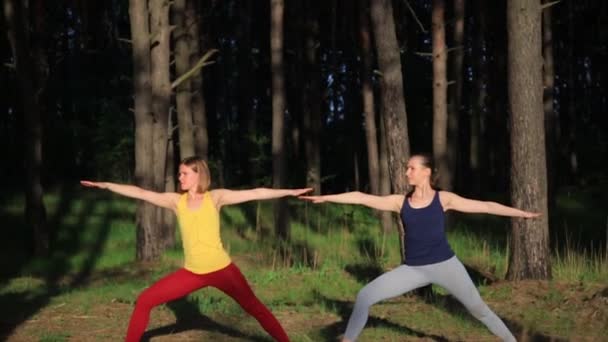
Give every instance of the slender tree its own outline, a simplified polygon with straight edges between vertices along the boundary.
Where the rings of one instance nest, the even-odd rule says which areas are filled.
[[[559,130],[559,119],[553,105],[554,99],[554,69],[553,46],[552,11],[552,6],[543,9],[542,20],[542,33],[543,44],[542,50],[544,62],[543,65],[543,86],[544,90],[543,94],[546,140],[547,172],[547,187],[548,207],[550,214],[555,205],[556,173],[558,171],[556,163],[557,149],[557,133]]]
[[[42,174],[42,151],[43,131],[41,101],[40,96],[44,89],[46,81],[41,63],[45,60],[41,47],[33,46],[30,32],[36,34],[40,33],[41,25],[33,25],[34,29],[30,27],[28,1],[14,0],[3,0],[3,9],[9,42],[11,47],[17,77],[19,92],[23,106],[24,122],[25,155],[25,189],[25,217],[27,224],[33,230],[33,240],[34,254],[40,256],[47,255],[50,247],[50,236],[46,220],[46,211],[43,201]],[[36,1],[33,6],[43,6],[40,2]],[[36,12],[36,16],[43,15],[43,12]]]
[[[318,55],[319,37],[319,19],[318,6],[313,4],[308,6],[305,17],[307,22],[305,26],[305,89],[303,93],[303,135],[306,158],[306,183],[308,187],[312,187],[315,195],[321,194],[322,189],[321,178],[321,129],[322,125],[321,112],[321,73]]]
[[[192,92],[190,79],[186,79],[177,86],[176,91],[176,105],[179,136],[179,147],[180,159],[195,155],[192,114]],[[171,8],[172,20],[174,26],[173,35],[176,77],[186,74],[190,70],[191,38],[186,22],[186,7],[187,0],[175,0]]]
[[[208,157],[208,147],[209,143],[206,108],[203,87],[202,69],[198,69],[193,75],[191,80],[192,100],[191,107],[195,150],[195,154],[206,160]],[[185,14],[185,25],[188,30],[189,42],[189,47],[190,67],[192,68],[201,58],[204,45],[205,36],[201,31],[202,23],[202,15],[203,9],[198,6],[199,1],[187,0]]]
[[[432,38],[433,74],[433,152],[438,170],[440,183],[439,185],[442,189],[451,190],[451,174],[448,168],[447,143],[448,123],[447,100],[447,53],[445,37],[445,22],[444,18],[445,8],[445,4],[444,0],[433,0],[432,5]]]
[[[541,15],[540,1],[510,0],[507,7],[508,57],[508,71],[511,135],[511,191],[513,206],[521,208],[528,208],[542,213],[542,217],[534,220],[512,219],[512,238],[507,276],[509,280],[528,279],[547,279],[551,277],[547,211],[547,197],[544,119],[542,88],[542,64]]]
[[[407,181],[405,177],[406,169],[406,161],[410,153],[405,100],[404,96],[401,61],[399,53],[399,47],[396,35],[391,0],[371,0],[371,20],[375,41],[379,68],[382,75],[380,87],[382,113],[386,130],[388,155],[388,163],[392,188],[395,193],[405,193],[407,188]],[[404,236],[405,232],[403,227],[399,224],[399,231],[402,260],[405,256]]]
[[[285,141],[285,112],[286,108],[285,93],[285,83],[283,59],[283,38],[284,0],[271,0],[271,37],[270,41],[271,47],[272,101],[272,146],[273,168],[273,186],[277,188],[281,188],[285,186],[285,164],[286,160]],[[289,232],[287,218],[287,208],[285,200],[280,199],[275,201],[275,230],[279,239],[284,240],[289,240]]]
[[[133,51],[133,62],[135,133],[135,183],[142,188],[154,188],[153,165],[153,133],[154,129],[151,104],[152,96],[150,69],[151,71],[149,16],[147,0],[130,0],[129,9]],[[137,233],[136,252],[137,261],[146,261],[156,259],[160,254],[158,227],[155,207],[140,200],[137,207],[136,216]]]
[[[454,14],[454,22],[452,36],[453,51],[448,55],[451,67],[451,86],[449,89],[449,96],[447,144],[447,163],[450,173],[456,176],[451,178],[452,188],[454,189],[458,187],[459,175],[461,170],[463,169],[458,161],[461,159],[459,155],[459,137],[460,115],[462,108],[463,70],[464,52],[465,14],[465,0],[454,0],[453,4]]]

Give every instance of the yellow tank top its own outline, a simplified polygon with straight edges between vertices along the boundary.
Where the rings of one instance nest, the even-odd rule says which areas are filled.
[[[219,213],[216,209],[209,192],[208,191],[203,194],[203,198],[198,209],[190,209],[187,205],[187,193],[182,195],[179,200],[177,207],[177,214],[184,252],[184,268],[194,273],[199,274],[209,273],[226,267],[231,263],[231,259],[223,247],[220,236],[220,224]]]

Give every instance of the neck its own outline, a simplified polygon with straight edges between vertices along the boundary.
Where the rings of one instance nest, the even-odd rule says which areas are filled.
[[[199,193],[198,193],[196,188],[189,190],[188,191],[188,196],[190,199],[194,199],[198,198],[203,195]]]
[[[417,185],[412,195],[413,196],[420,198],[426,198],[426,197],[434,192],[433,188],[427,183],[421,185]]]

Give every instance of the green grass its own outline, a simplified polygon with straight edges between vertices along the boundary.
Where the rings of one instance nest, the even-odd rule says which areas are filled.
[[[318,320],[311,329],[294,329],[293,341],[320,341],[339,334],[349,316],[355,296],[361,287],[381,272],[399,265],[399,244],[396,232],[383,233],[378,220],[370,209],[345,205],[315,205],[291,200],[290,205],[291,219],[291,239],[288,245],[276,244],[272,229],[272,204],[268,202],[249,203],[225,208],[222,212],[222,235],[225,246],[237,262],[259,297],[275,312],[288,312],[311,321]],[[56,228],[53,252],[45,259],[30,258],[25,250],[28,235],[21,214],[24,201],[18,197],[4,202],[0,212],[7,220],[7,239],[0,243],[6,257],[0,260],[0,304],[5,310],[0,316],[0,321],[12,322],[39,316],[44,311],[69,306],[73,314],[94,315],[99,306],[122,302],[130,308],[139,292],[155,280],[181,265],[182,254],[178,234],[178,245],[164,253],[159,262],[143,267],[135,263],[135,202],[100,192],[78,191],[60,194],[50,194],[45,197],[49,220]],[[513,298],[523,295],[515,287],[480,284],[479,289],[484,299],[497,304],[509,317],[524,323],[526,328],[560,336],[572,337],[577,330],[577,309],[565,305],[573,296],[558,283],[578,284],[573,293],[588,293],[598,284],[608,284],[608,260],[605,250],[586,250],[566,238],[561,247],[553,251],[553,282],[522,311],[506,306]],[[426,304],[410,296],[373,307],[369,328],[364,330],[361,341],[398,340],[405,338],[448,336],[467,340],[471,333],[481,338],[490,336],[484,327],[463,310],[453,312],[446,309],[446,292],[436,287],[437,298]],[[449,243],[464,263],[499,279],[503,278],[507,268],[508,219],[474,217],[468,220],[454,219],[448,233]],[[245,317],[238,305],[219,291],[210,288],[198,291],[161,312],[187,313],[194,308],[202,314],[223,317]],[[72,335],[38,328],[34,334],[39,341],[68,341]],[[568,216],[586,207],[571,196],[560,202]],[[245,319],[246,326],[257,332],[256,325]],[[553,311],[547,324],[547,308]],[[579,240],[585,236],[585,230],[580,230]]]

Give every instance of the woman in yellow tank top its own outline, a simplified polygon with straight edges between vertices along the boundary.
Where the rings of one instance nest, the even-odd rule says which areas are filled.
[[[139,341],[145,330],[149,320],[150,311],[156,306],[182,297],[194,291],[207,286],[216,287],[237,301],[241,307],[258,320],[264,329],[278,341],[289,341],[288,337],[280,324],[268,309],[257,298],[237,266],[233,263],[223,247],[220,236],[220,225],[219,212],[222,206],[257,200],[271,199],[289,196],[298,196],[312,189],[281,189],[259,188],[247,190],[210,189],[210,172],[205,161],[197,156],[183,159],[179,167],[179,180],[182,193],[160,193],[143,189],[136,186],[104,182],[80,181],[83,186],[105,189],[121,195],[146,201],[155,205],[173,210],[178,217],[184,252],[184,267],[164,277],[145,290],[139,295],[131,317],[125,341]]]

